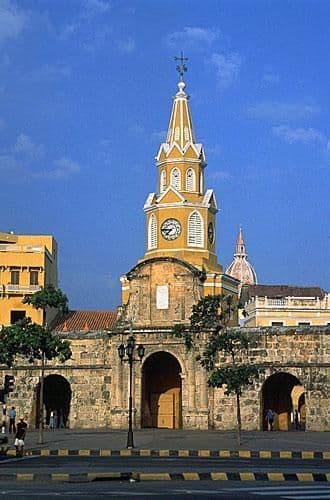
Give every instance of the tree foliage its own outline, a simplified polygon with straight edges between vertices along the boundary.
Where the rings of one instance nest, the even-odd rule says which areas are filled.
[[[32,305],[36,309],[42,309],[45,311],[47,307],[51,308],[55,308],[59,310],[64,313],[68,312],[68,299],[66,295],[59,289],[58,289],[51,284],[48,284],[43,288],[36,292],[32,295],[28,295],[24,297],[22,301],[24,304],[28,304]]]
[[[248,362],[248,351],[250,344],[250,336],[242,329],[229,329],[228,325],[235,312],[236,306],[233,301],[233,297],[229,295],[210,295],[202,298],[193,308],[189,327],[177,324],[173,329],[173,334],[184,339],[187,349],[191,350],[194,346],[198,349],[203,349],[197,357],[198,360],[208,373],[208,386],[213,387],[224,387],[224,394],[236,396],[238,442],[240,445],[241,423],[240,398],[245,387],[252,385],[262,371],[260,367]],[[197,345],[196,339],[203,333],[205,334],[206,344]]]
[[[19,356],[23,357],[32,363],[36,360],[40,360],[44,357],[49,360],[56,358],[63,362],[69,359],[72,355],[69,342],[61,339],[54,333],[47,328],[32,322],[30,318],[23,318],[12,325],[4,327],[0,330],[0,363],[11,367]]]

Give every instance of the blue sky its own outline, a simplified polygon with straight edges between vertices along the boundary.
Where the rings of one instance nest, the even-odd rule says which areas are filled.
[[[154,157],[165,134],[178,78],[173,59],[182,49],[189,58],[186,80],[197,141],[204,143],[207,158],[206,187],[214,187],[221,210],[217,227],[217,250],[219,261],[226,267],[232,259],[239,225],[243,227],[249,258],[255,267],[260,283],[315,285],[330,289],[329,253],[330,91],[329,37],[330,1],[285,1],[135,0],[0,0],[0,173],[1,191],[0,230],[20,233],[53,234],[59,243],[60,286],[69,296],[71,308],[112,309],[120,303],[120,275],[128,271],[143,256],[145,249],[144,201],[148,193],[156,189],[156,172]]]

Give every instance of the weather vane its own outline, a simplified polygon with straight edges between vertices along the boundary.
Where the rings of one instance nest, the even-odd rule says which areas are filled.
[[[180,75],[180,80],[183,81],[183,76],[185,71],[186,72],[187,71],[187,67],[185,63],[185,61],[188,61],[188,58],[183,56],[185,55],[183,53],[181,50],[181,56],[179,57],[175,56],[174,59],[176,61],[180,61],[176,68]]]

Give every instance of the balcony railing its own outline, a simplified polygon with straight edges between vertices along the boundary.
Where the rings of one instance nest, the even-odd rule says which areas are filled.
[[[0,251],[11,252],[39,252],[37,253],[43,252],[45,247],[41,246],[32,246],[24,245],[4,244],[0,244]]]
[[[260,297],[256,297],[252,299],[251,298],[247,306],[249,308],[268,308],[272,309],[276,308],[305,309],[326,309],[328,306],[328,301],[325,299],[321,299],[318,297],[298,297],[276,298]]]
[[[18,293],[16,294],[34,293],[40,290],[42,286],[38,285],[21,285],[9,284],[5,287],[7,293]]]

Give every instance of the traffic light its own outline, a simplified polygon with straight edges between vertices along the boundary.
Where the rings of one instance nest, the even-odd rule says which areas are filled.
[[[14,388],[14,376],[10,375],[5,375],[4,389],[4,393],[7,394],[11,392],[13,392]]]

